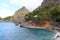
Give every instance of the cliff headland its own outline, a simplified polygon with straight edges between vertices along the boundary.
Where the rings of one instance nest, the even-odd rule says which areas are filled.
[[[18,9],[13,16],[10,16],[3,19],[0,18],[1,21],[3,20],[4,21],[5,20],[5,21],[15,22],[17,24],[23,27],[25,27],[25,28],[39,28],[39,29],[59,29],[60,30],[60,28],[59,27],[60,27],[60,0],[43,0],[43,2],[41,3],[41,6],[40,6],[31,12],[29,12],[29,10],[26,7],[23,7],[21,9]],[[55,25],[56,24],[56,25]],[[59,27],[58,26],[59,26]]]

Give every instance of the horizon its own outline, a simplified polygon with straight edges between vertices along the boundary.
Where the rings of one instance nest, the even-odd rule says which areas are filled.
[[[32,0],[34,1],[30,0],[0,0],[0,17],[5,18],[5,17],[14,15],[15,11],[17,11],[17,10],[22,8],[24,6],[30,11],[32,11],[38,7],[39,6],[40,6],[43,0]]]

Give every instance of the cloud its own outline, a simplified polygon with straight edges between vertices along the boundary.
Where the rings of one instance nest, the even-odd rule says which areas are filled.
[[[44,0],[10,0],[10,3],[15,5],[24,6],[30,10],[31,11],[35,9],[36,8],[42,4],[40,3]]]
[[[40,3],[44,0],[9,0],[9,3],[3,2],[2,4],[1,2],[0,12],[0,16],[4,18],[5,17],[13,15],[15,13],[16,9],[14,10],[11,5],[13,5],[14,8],[16,8],[17,6],[21,8],[23,6],[24,6],[28,9],[30,10],[28,11],[31,11],[38,7],[38,6],[42,4]],[[16,7],[14,7],[14,6],[15,6]],[[18,10],[18,9],[17,8],[17,10]]]
[[[0,11],[0,16],[4,18],[5,17],[10,16],[14,14],[14,11],[10,9],[3,9],[1,10]]]
[[[0,16],[4,18],[5,17],[10,16],[14,14],[14,10],[10,9],[8,5],[9,4],[3,3],[2,4],[2,8],[0,10]]]

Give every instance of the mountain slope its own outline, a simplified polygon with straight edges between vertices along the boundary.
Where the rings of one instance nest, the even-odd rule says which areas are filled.
[[[24,16],[29,13],[28,9],[24,8],[26,7],[21,7],[23,8],[17,10],[13,16],[13,18],[12,18],[14,22],[23,22],[25,20]]]

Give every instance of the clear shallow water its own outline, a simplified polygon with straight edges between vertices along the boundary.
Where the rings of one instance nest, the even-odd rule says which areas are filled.
[[[54,32],[52,31],[45,30],[39,29],[34,29],[24,28],[16,26],[15,25],[14,23],[8,22],[0,22],[0,40],[52,40],[53,36],[54,36]]]

